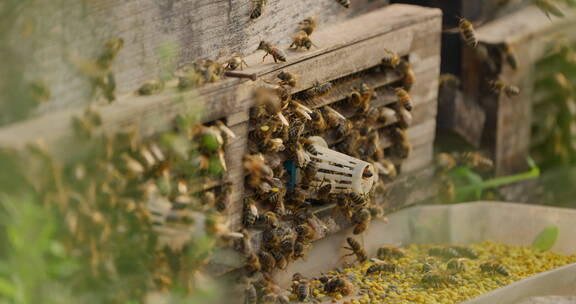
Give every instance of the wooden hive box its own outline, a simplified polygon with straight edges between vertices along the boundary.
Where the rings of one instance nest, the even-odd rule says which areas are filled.
[[[576,25],[576,19],[573,12],[564,18],[554,18],[550,20],[545,14],[535,7],[528,7],[510,15],[484,25],[477,29],[477,36],[481,45],[485,45],[489,56],[479,54],[477,49],[467,49],[464,55],[462,64],[465,71],[462,80],[465,98],[473,100],[483,107],[486,114],[486,119],[482,139],[482,147],[490,152],[494,157],[496,174],[501,176],[520,172],[528,169],[527,160],[530,147],[531,136],[534,65],[543,55],[552,42],[560,36],[566,37],[570,41],[574,41],[576,34],[573,30]],[[490,93],[487,81],[491,79],[499,79],[505,83],[518,86],[521,91],[520,95],[512,98],[507,98],[504,94],[498,95]],[[516,69],[505,63],[505,54],[502,50],[501,45],[509,45],[518,64]],[[487,65],[487,60],[492,63]]]
[[[245,193],[243,179],[246,174],[242,165],[242,158],[247,151],[249,125],[249,113],[253,103],[252,95],[254,87],[274,79],[279,71],[287,71],[301,75],[293,92],[305,91],[316,82],[322,83],[339,79],[380,65],[385,49],[395,52],[411,64],[416,81],[410,92],[414,104],[412,125],[407,131],[413,150],[400,169],[401,175],[392,186],[392,198],[385,207],[388,212],[424,199],[432,194],[430,188],[422,187],[417,191],[410,191],[416,180],[431,177],[430,165],[433,157],[433,146],[436,122],[438,76],[440,71],[441,10],[408,5],[393,5],[329,26],[321,27],[311,36],[317,47],[305,52],[287,51],[287,63],[277,64],[271,63],[271,58],[262,64],[262,53],[254,53],[244,58],[249,66],[243,73],[256,75],[259,79],[254,82],[250,80],[227,78],[214,84],[207,84],[193,91],[181,92],[177,90],[175,81],[168,82],[164,91],[159,94],[145,97],[129,92],[119,96],[117,102],[99,108],[103,121],[100,132],[111,133],[131,125],[138,126],[142,135],[151,135],[170,127],[170,123],[178,113],[200,106],[203,110],[202,123],[222,119],[238,136],[225,147],[228,170],[224,180],[232,182],[231,203],[226,211],[232,231],[240,228],[242,203]],[[66,157],[64,149],[73,136],[70,126],[71,118],[82,113],[82,109],[67,109],[49,113],[40,117],[16,123],[0,129],[0,146],[21,148],[32,142],[43,141],[57,154]],[[370,87],[381,90],[378,99],[372,102],[378,106],[384,106],[396,101],[389,86],[401,81],[402,75],[394,71],[385,71],[378,76],[364,80]],[[212,268],[217,273],[223,273],[240,266],[241,259],[231,251],[219,250]],[[350,225],[345,220],[332,218],[334,205],[319,207],[315,212],[328,226],[328,235]],[[353,81],[336,88],[311,107],[317,107],[345,100],[353,87],[360,84]],[[391,145],[390,141],[382,139],[383,149]],[[206,185],[206,189],[219,185]]]

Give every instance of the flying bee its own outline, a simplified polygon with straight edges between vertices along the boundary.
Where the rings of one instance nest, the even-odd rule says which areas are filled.
[[[350,6],[350,0],[336,0],[339,4],[346,8],[349,8]]]
[[[239,70],[243,70],[244,66],[247,67],[249,67],[248,66],[244,59],[240,54],[236,53],[228,60],[226,65],[226,69],[231,70],[235,70],[239,68],[241,69]]]
[[[247,286],[245,287],[244,294],[244,304],[257,304],[258,300],[258,296],[255,288],[253,284],[251,283],[247,283]]]
[[[291,45],[290,44],[290,48],[294,48],[295,50],[304,49],[308,50],[313,46],[315,46],[306,32],[302,31],[300,31],[292,37],[293,41]]]
[[[394,69],[398,67],[400,64],[400,58],[396,53],[391,51],[387,49],[384,49],[384,56],[382,59],[382,63],[385,67],[389,67]]]
[[[353,222],[357,225],[354,227],[353,234],[357,235],[362,233],[362,232],[366,231],[371,220],[371,215],[370,211],[366,208],[360,208],[353,214],[352,219]]]
[[[368,258],[367,257],[366,252],[361,246],[359,242],[354,239],[350,237],[349,236],[346,240],[349,246],[350,247],[345,247],[343,248],[349,250],[352,252],[344,256],[348,256],[355,255],[357,260],[361,263],[365,262]]]
[[[247,257],[245,267],[244,265],[244,270],[247,272],[248,276],[251,276],[262,269],[258,255],[257,255],[253,253]]]
[[[272,228],[276,228],[280,225],[280,221],[278,217],[275,213],[271,211],[266,211],[262,216],[262,222],[267,226]]]
[[[493,80],[489,82],[490,87],[490,91],[495,94],[502,95],[503,92],[508,98],[511,98],[519,95],[520,94],[520,90],[517,86],[511,85],[509,85],[499,80]]]
[[[308,17],[299,23],[299,29],[304,32],[308,35],[311,35],[315,30],[317,26],[317,20],[313,17]]]
[[[404,87],[406,91],[410,91],[415,81],[415,75],[411,65],[408,61],[404,60],[401,60],[400,67],[403,73],[402,83],[402,87]]]
[[[404,257],[404,253],[401,249],[394,246],[382,246],[377,249],[377,255],[378,259],[384,260],[392,258],[396,259]]]
[[[494,167],[493,161],[490,159],[485,157],[477,152],[473,152],[469,151],[465,152],[459,154],[458,158],[459,162],[465,165],[473,168],[480,171],[485,172],[491,171]]]
[[[496,263],[492,263],[488,262],[480,265],[480,268],[481,272],[491,274],[499,274],[505,276],[509,276],[509,273],[503,265]]]
[[[471,22],[464,18],[460,18],[459,21],[458,26],[462,38],[466,44],[467,46],[475,48],[478,44],[478,40],[477,40],[473,24]]]
[[[248,154],[243,157],[243,165],[248,174],[248,182],[249,186],[253,188],[257,188],[261,184],[263,180],[270,180],[273,176],[273,171],[265,162],[264,157],[260,154]]]
[[[463,258],[456,258],[448,261],[446,265],[446,269],[448,273],[452,274],[456,274],[464,272],[466,269]]]
[[[398,99],[398,101],[406,110],[411,111],[413,107],[411,98],[408,92],[404,89],[400,87],[398,87],[394,89],[396,96]]]
[[[440,153],[436,155],[435,159],[437,169],[436,169],[438,172],[445,173],[451,170],[456,167],[456,160],[451,154],[447,153]]]
[[[245,198],[244,200],[243,211],[242,222],[245,227],[250,227],[254,225],[259,216],[258,214],[258,210],[255,204],[255,201],[249,198]]]
[[[295,74],[285,71],[281,71],[277,76],[277,78],[281,80],[280,85],[287,85],[291,87],[295,87],[298,76]]]
[[[325,284],[324,282],[324,292],[329,293],[339,293],[345,296],[351,295],[353,293],[353,289],[352,284],[343,278],[337,277],[329,279]]]
[[[265,7],[267,3],[267,0],[253,0],[253,8],[251,12],[250,13],[250,19],[256,19],[260,17],[264,11]]]
[[[261,270],[265,272],[269,273],[274,270],[274,269],[276,265],[276,261],[273,255],[270,253],[266,251],[260,251],[258,255],[261,266]]]
[[[375,273],[385,272],[392,273],[396,272],[397,268],[398,267],[394,264],[390,263],[385,263],[379,262],[381,263],[376,263],[370,266],[366,271],[366,275],[377,274]]]
[[[143,84],[137,91],[138,95],[144,96],[149,95],[157,94],[158,93],[164,88],[164,84],[163,81],[157,80],[152,80]]]
[[[275,63],[279,63],[277,61],[286,62],[286,57],[284,53],[270,43],[265,41],[261,41],[257,49],[257,50],[261,50],[265,52],[266,53],[264,56],[262,61],[264,61],[266,57],[266,56],[271,55],[273,58]]]

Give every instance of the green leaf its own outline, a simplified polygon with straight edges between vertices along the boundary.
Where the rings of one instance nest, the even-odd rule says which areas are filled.
[[[0,295],[5,296],[3,297],[13,298],[16,294],[16,286],[11,282],[4,278],[0,277]]]
[[[543,250],[541,251],[546,251],[552,248],[556,242],[558,237],[559,231],[559,227],[555,225],[551,225],[544,228],[535,238],[532,244],[532,248]]]

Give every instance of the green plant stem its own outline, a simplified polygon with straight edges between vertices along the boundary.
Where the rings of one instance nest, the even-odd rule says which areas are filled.
[[[475,191],[479,189],[483,190],[486,189],[499,187],[505,185],[522,181],[536,178],[540,176],[540,171],[538,167],[533,167],[531,170],[523,173],[491,179],[483,182],[479,184],[469,185],[458,188],[458,192],[468,192]]]

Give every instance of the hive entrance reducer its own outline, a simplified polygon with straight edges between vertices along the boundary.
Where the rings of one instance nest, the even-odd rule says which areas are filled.
[[[326,185],[332,183],[332,188],[329,193],[349,193],[354,192],[361,195],[366,195],[372,190],[377,178],[374,168],[372,164],[328,148],[326,141],[322,138],[318,136],[309,137],[316,151],[316,155],[308,151],[307,154],[310,158],[310,162],[318,169],[314,178],[310,183],[314,192]],[[313,195],[319,195],[316,193],[310,193]]]

